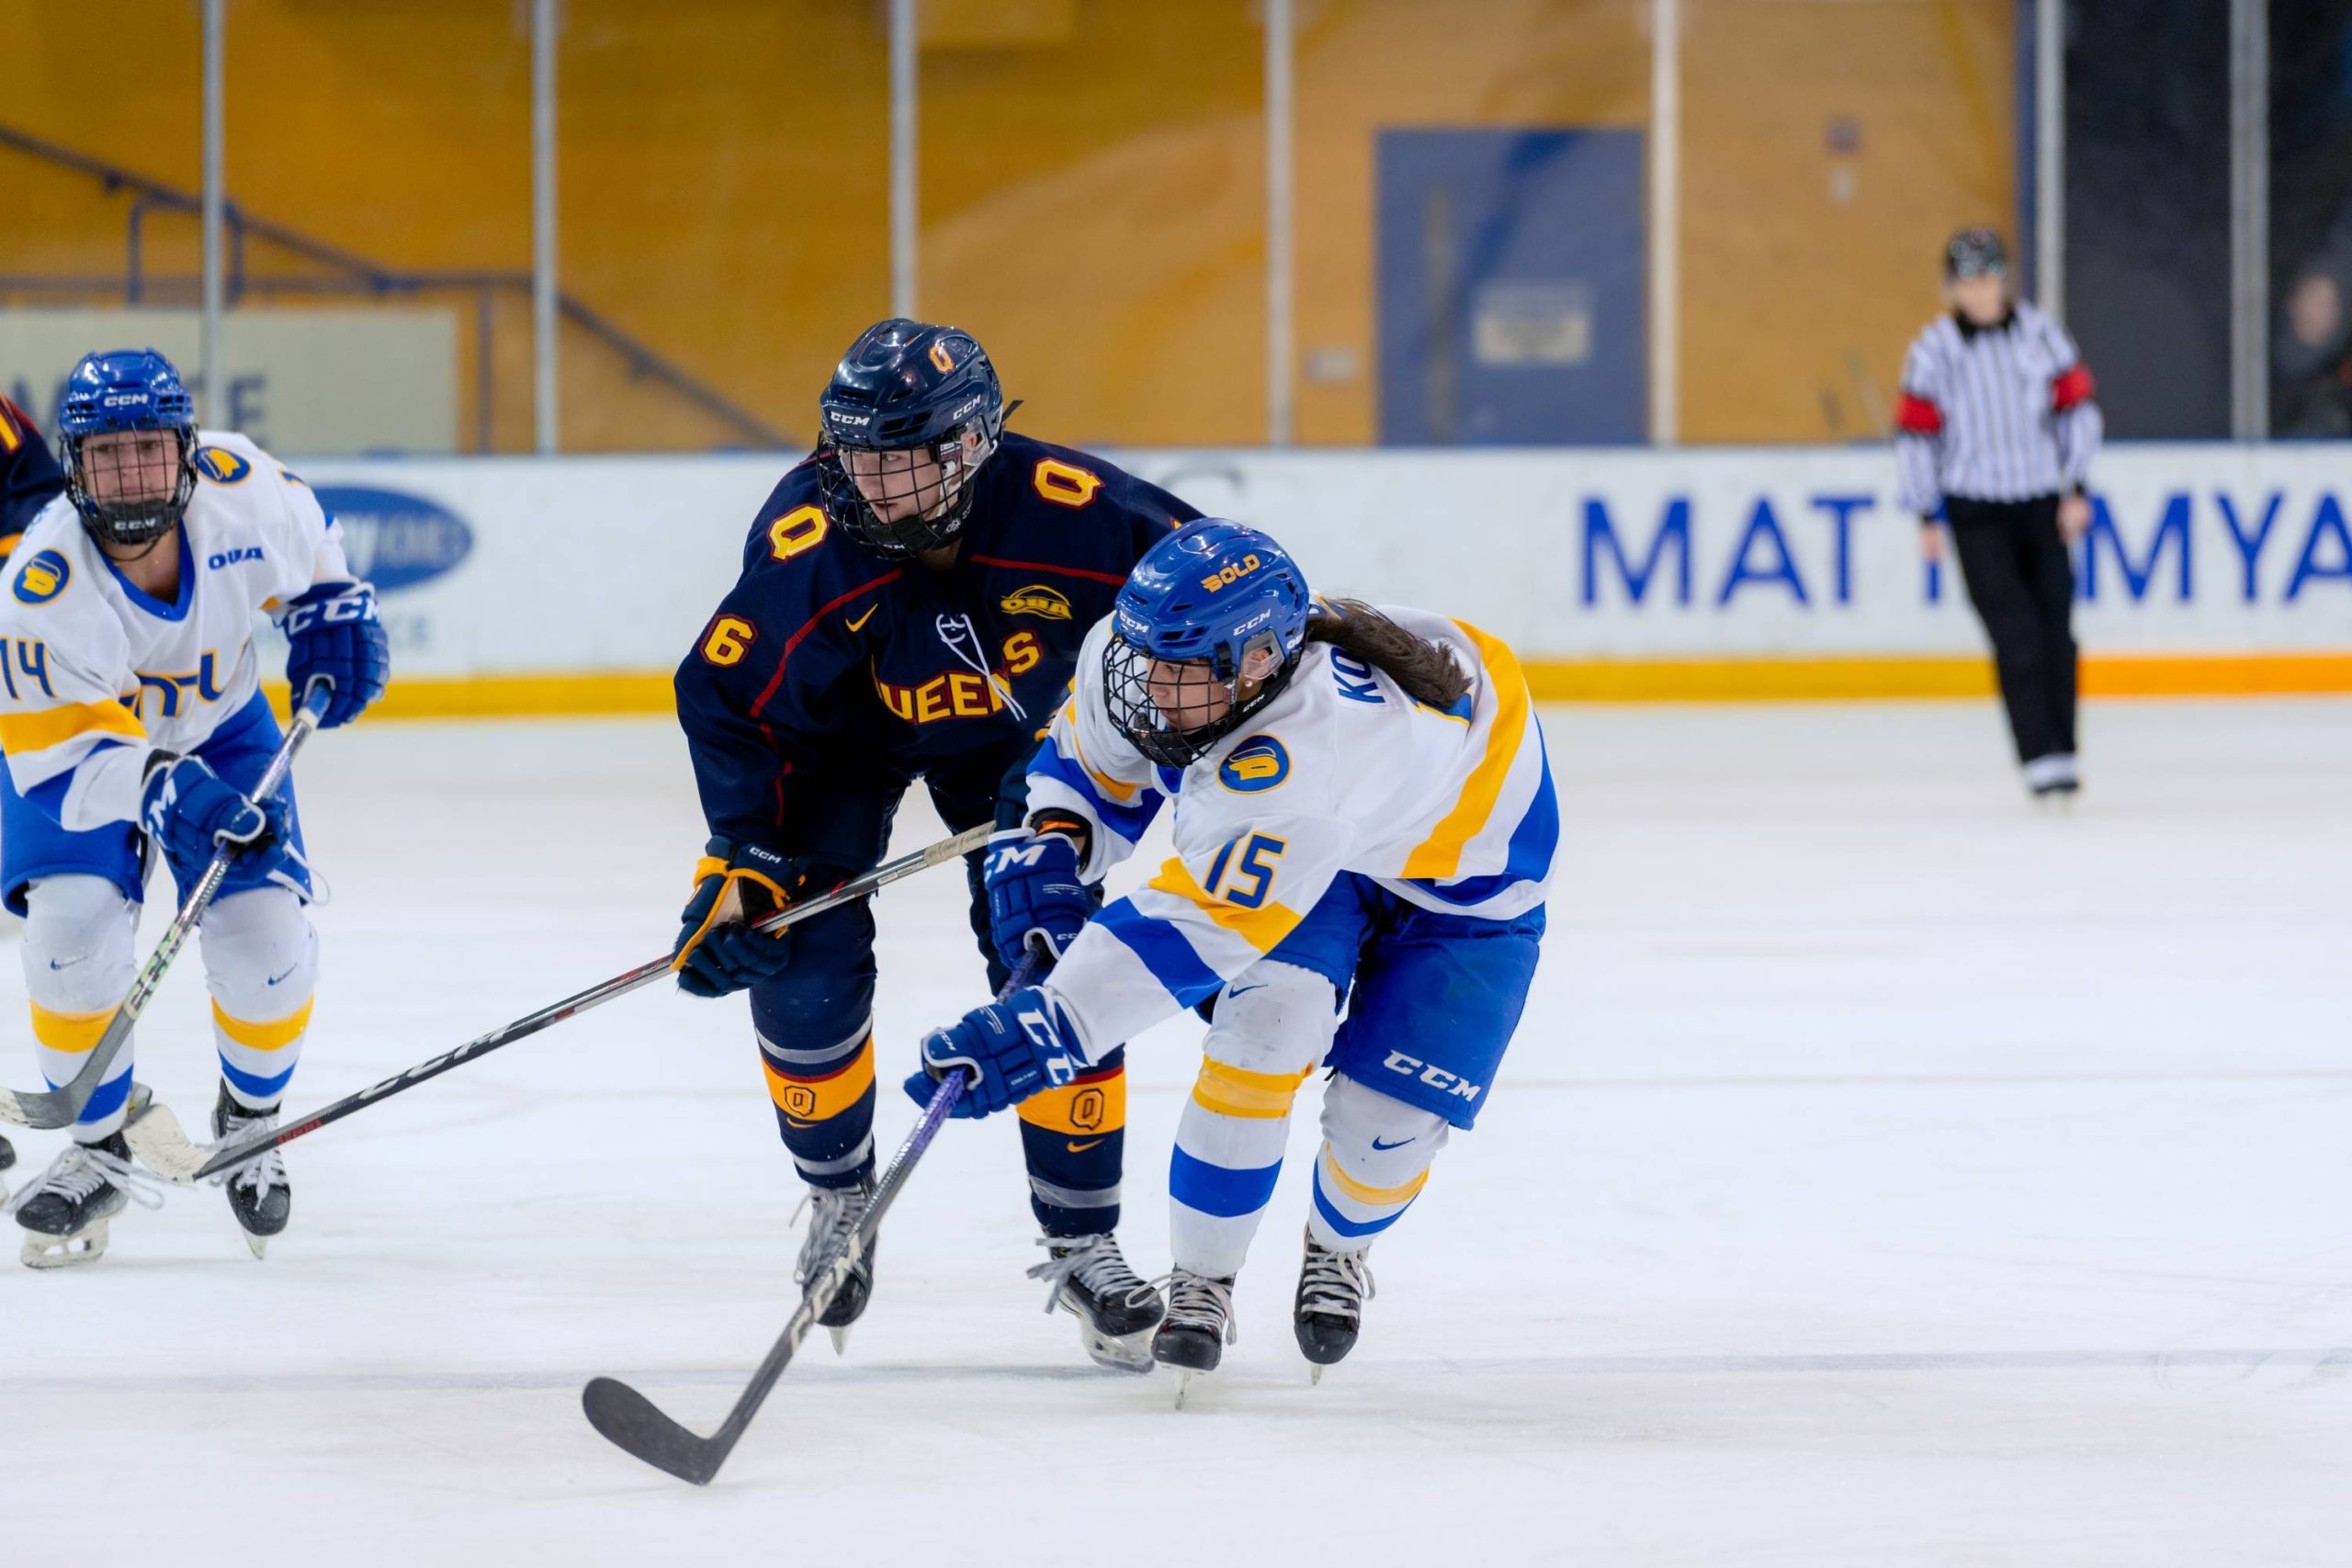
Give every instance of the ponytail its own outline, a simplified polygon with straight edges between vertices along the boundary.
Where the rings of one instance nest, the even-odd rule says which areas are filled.
[[[1440,708],[1450,707],[1469,690],[1469,679],[1449,649],[1408,631],[1369,604],[1357,599],[1323,600],[1307,622],[1306,641],[1325,643],[1389,674],[1415,702]]]

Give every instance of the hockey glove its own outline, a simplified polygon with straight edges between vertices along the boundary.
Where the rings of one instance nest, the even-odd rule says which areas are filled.
[[[372,588],[364,582],[334,581],[316,584],[290,602],[279,615],[279,626],[289,640],[288,675],[298,703],[315,679],[327,680],[333,696],[320,720],[321,728],[334,728],[354,719],[385,691],[390,671],[388,642]]]
[[[1041,1091],[1071,1083],[1086,1063],[1075,1021],[1049,989],[1034,987],[1016,990],[1002,1000],[974,1010],[956,1024],[929,1033],[922,1043],[922,1067],[904,1080],[905,1092],[918,1104],[927,1104],[945,1073],[961,1070],[972,1080],[950,1113],[958,1118],[979,1118],[1017,1104]]]
[[[159,753],[143,784],[141,823],[163,852],[181,889],[190,889],[201,878],[214,852],[224,845],[239,846],[241,859],[270,851],[284,841],[288,832],[288,808],[282,797],[257,803],[220,778],[200,758]]]
[[[713,839],[696,868],[696,889],[682,914],[682,927],[671,963],[683,990],[707,998],[719,998],[780,975],[788,964],[791,947],[788,931],[770,934],[752,931],[752,926],[790,901],[805,879],[805,864],[757,845],[732,846],[726,840]]]
[[[996,832],[989,840],[985,876],[992,943],[1007,969],[1016,967],[1032,944],[1042,948],[1047,959],[1057,960],[1089,919],[1093,907],[1080,876],[1079,851],[1068,834],[1016,829]]]

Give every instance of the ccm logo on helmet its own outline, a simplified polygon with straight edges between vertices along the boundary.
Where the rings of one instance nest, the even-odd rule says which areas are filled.
[[[1223,587],[1260,570],[1261,564],[1261,559],[1254,552],[1242,557],[1238,561],[1228,563],[1219,572],[1202,579],[1201,583],[1204,590],[1212,593],[1220,592]]]
[[[1483,1088],[1441,1067],[1426,1064],[1400,1052],[1390,1052],[1384,1064],[1387,1069],[1419,1080],[1454,1097],[1474,1100],[1482,1091]]]

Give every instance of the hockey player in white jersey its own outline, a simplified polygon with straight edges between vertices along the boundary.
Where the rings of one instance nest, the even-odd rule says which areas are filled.
[[[298,693],[323,678],[333,689],[321,726],[347,724],[383,692],[390,661],[371,589],[350,571],[337,529],[306,484],[239,434],[197,431],[192,400],[169,361],[152,350],[89,355],[70,376],[57,418],[68,492],[41,510],[15,550],[0,611],[0,895],[26,921],[21,951],[40,1069],[52,1086],[66,1082],[101,1035],[135,977],[134,934],[153,854],[165,862],[183,897],[224,843],[242,847],[198,928],[222,1077],[212,1130],[229,1139],[273,1125],[311,1019],[317,953],[306,906],[311,890],[291,783],[267,801],[248,798],[282,737],[260,687],[253,632],[256,611],[271,612],[289,639],[288,675]],[[134,1175],[123,1134],[133,1055],[124,1049],[74,1124],[70,1146],[8,1205],[25,1232],[24,1260],[36,1268],[88,1261],[104,1252],[108,1220],[133,1194]],[[291,1188],[274,1152],[230,1179],[229,1202],[256,1257],[288,1221]]]
[[[1472,626],[1422,612],[1311,600],[1301,572],[1272,538],[1240,525],[1213,518],[1190,525],[1147,554],[1080,655],[1077,685],[1031,765],[1027,840],[1003,845],[991,862],[992,912],[1061,955],[1049,979],[930,1035],[908,1092],[922,1099],[938,1074],[961,1068],[975,1078],[966,1100],[980,1116],[1082,1073],[1094,1055],[1179,1010],[1215,1000],[1204,1060],[1182,1122],[1170,1172],[1175,1268],[1153,1355],[1186,1376],[1216,1367],[1232,1334],[1232,1289],[1279,1172],[1293,1098],[1308,1073],[1330,1065],[1294,1327],[1316,1375],[1352,1348],[1371,1287],[1367,1250],[1412,1202],[1452,1130],[1471,1128],[1519,1019],[1536,964],[1559,821],[1542,736],[1519,665],[1505,644]],[[1147,886],[1087,920],[1080,886],[1133,851],[1163,800],[1172,800],[1175,854]]]

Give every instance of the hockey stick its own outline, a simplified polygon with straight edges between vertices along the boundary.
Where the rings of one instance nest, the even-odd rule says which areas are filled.
[[[102,1082],[139,1018],[244,846],[223,843],[187,898],[82,1066],[66,1084],[45,1092],[28,1093],[0,1089],[0,1119],[37,1129],[56,1129],[73,1124]],[[289,728],[250,797],[265,801],[281,787],[300,750],[315,728],[331,695],[331,682],[314,680],[293,716]]]
[[[159,1106],[125,1134],[142,1163],[168,1179],[186,1186],[214,1176],[479,1057],[636,990],[673,973],[673,958],[663,955],[340,1100],[294,1123],[226,1145],[196,1145],[167,1109]],[[867,895],[890,883],[985,847],[992,828],[986,823],[883,864],[825,893],[771,914],[752,929],[775,932]]]
[[[814,1269],[800,1304],[716,1433],[707,1438],[697,1435],[661,1411],[644,1395],[616,1378],[597,1377],[584,1386],[582,1403],[588,1420],[601,1435],[637,1459],[696,1485],[707,1485],[717,1474],[808,1333],[848,1279],[857,1259],[872,1246],[882,1221],[911,1171],[950,1114],[969,1079],[958,1071],[942,1078],[919,1120],[882,1175],[865,1215],[848,1241]],[[1027,985],[1039,964],[1037,953],[1025,954],[998,999]]]

